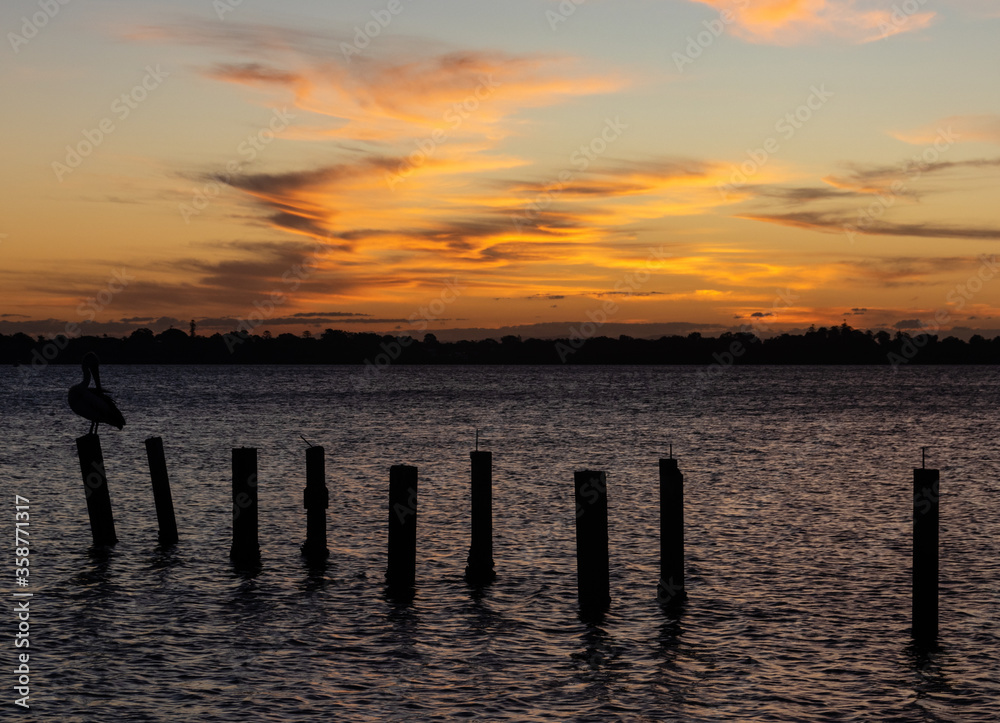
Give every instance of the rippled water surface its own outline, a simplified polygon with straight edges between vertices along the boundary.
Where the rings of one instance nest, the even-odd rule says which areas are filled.
[[[13,493],[31,499],[31,713],[36,720],[89,721],[509,720],[846,721],[995,721],[1000,719],[1000,452],[996,445],[1000,371],[988,368],[729,368],[704,381],[704,369],[682,367],[516,368],[396,367],[363,381],[356,367],[107,367],[102,380],[115,394],[129,424],[101,433],[120,543],[108,554],[93,551],[74,440],[88,425],[69,411],[65,396],[79,369],[49,366],[18,396],[16,369],[1,370],[0,485],[4,559],[13,562]],[[924,444],[942,483],[940,649],[927,653],[913,648],[908,631],[912,470]],[[608,471],[613,604],[602,623],[583,622],[577,610],[572,473],[585,468]],[[672,443],[686,484],[688,603],[677,613],[662,612],[655,599],[658,564],[657,461]],[[411,605],[391,601],[384,592],[388,468],[400,462],[419,466],[418,590]],[[477,426],[493,455],[496,582],[478,595],[462,582],[469,537],[469,455]],[[228,558],[231,523],[230,448],[259,447],[262,566],[256,575],[235,571]],[[331,558],[323,569],[309,569],[302,560],[305,445],[299,434],[326,448]],[[156,434],[164,439],[181,540],[175,548],[160,550],[143,440]],[[0,688],[11,711],[14,616],[7,592]]]

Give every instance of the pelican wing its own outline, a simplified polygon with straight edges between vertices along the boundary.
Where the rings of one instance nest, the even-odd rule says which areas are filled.
[[[121,429],[125,426],[125,419],[111,397],[105,393],[79,385],[70,388],[69,399],[69,405],[76,414],[90,421],[109,425]]]

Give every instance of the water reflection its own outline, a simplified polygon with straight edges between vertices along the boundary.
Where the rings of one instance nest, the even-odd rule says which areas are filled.
[[[608,634],[604,628],[596,624],[589,624],[581,637],[584,644],[584,651],[581,658],[593,671],[602,670],[606,665],[609,649]]]
[[[71,585],[86,588],[87,594],[94,594],[100,597],[106,597],[116,591],[117,586],[114,582],[116,569],[112,564],[122,556],[114,548],[104,547],[90,547],[87,551],[87,556],[92,564],[90,568],[77,573],[71,580]]]
[[[914,677],[913,689],[918,699],[928,697],[938,692],[951,690],[951,685],[945,673],[945,660],[947,656],[945,650],[940,646],[936,644],[929,645],[925,644],[912,643],[906,647],[906,657]]]
[[[171,429],[173,442],[193,452],[178,468],[178,501],[205,526],[179,549],[153,550],[155,535],[146,485],[115,487],[124,542],[112,550],[92,550],[81,501],[52,488],[52,478],[78,480],[75,456],[55,450],[51,468],[20,468],[19,492],[45,503],[31,577],[37,595],[45,694],[67,721],[127,719],[136,707],[169,718],[222,723],[249,717],[264,723],[310,720],[587,720],[962,721],[995,723],[998,698],[996,604],[997,517],[988,514],[1000,475],[993,436],[1000,394],[1000,374],[974,369],[961,371],[991,391],[970,393],[957,382],[944,390],[931,370],[902,370],[888,381],[868,370],[730,370],[733,390],[684,404],[683,396],[660,393],[688,369],[596,370],[414,369],[385,370],[394,390],[392,415],[383,401],[330,404],[348,369],[289,369],[286,380],[311,425],[336,440],[355,439],[345,456],[336,548],[330,566],[312,567],[300,558],[299,451],[275,452],[270,458],[273,498],[260,529],[267,567],[247,570],[230,565],[229,459],[217,451],[234,427],[279,450],[289,422],[285,407],[239,409],[243,397],[227,390],[252,386],[237,370],[188,370],[164,389],[179,410],[196,401],[203,426]],[[904,452],[913,425],[969,444],[950,476],[962,483],[964,504],[952,510],[947,563],[967,587],[951,598],[941,638],[947,650],[904,650],[909,603],[909,468]],[[578,617],[571,520],[565,520],[572,460],[591,454],[595,437],[619,476],[610,522],[616,540],[615,598],[609,613],[589,622]],[[461,582],[467,546],[467,444],[444,445],[460,419],[475,419],[485,390],[510,401],[510,416],[495,447],[507,451],[497,489],[496,550],[505,574],[488,589],[472,590]],[[647,453],[665,426],[678,430],[690,459],[688,602],[675,610],[658,609],[654,594],[656,494]],[[428,560],[415,600],[384,597],[385,548],[384,469],[399,456],[436,466],[419,543]],[[19,413],[13,449],[47,448],[51,434],[31,407]],[[566,401],[581,399],[622,430],[641,417],[643,434],[617,436],[581,418]],[[628,407],[604,403],[630,377],[636,382]],[[50,406],[64,408],[61,382]],[[743,452],[750,444],[762,450],[748,459]]]
[[[149,555],[148,560],[149,569],[160,571],[169,570],[175,567],[183,566],[184,562],[183,558],[176,545],[163,546],[159,545],[153,549]]]
[[[243,559],[239,558],[231,558],[231,571],[239,578],[243,580],[250,580],[260,575],[263,570],[263,562],[258,558]]]
[[[302,580],[299,588],[308,593],[314,593],[322,591],[330,581],[326,574],[328,569],[328,558],[318,559],[313,559],[303,558],[303,567],[307,574]]]

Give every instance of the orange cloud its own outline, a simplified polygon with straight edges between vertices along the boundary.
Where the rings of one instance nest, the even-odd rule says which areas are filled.
[[[887,10],[883,7],[875,7],[865,0],[692,0],[719,10],[721,20],[730,27],[735,35],[751,42],[790,45],[805,43],[824,37],[833,37],[855,43],[864,43],[882,39],[901,33],[914,32],[928,27],[935,16],[934,12],[906,12],[896,7]]]
[[[295,130],[295,141],[308,141],[325,160],[304,170],[212,177],[237,188],[258,212],[258,223],[322,241],[328,246],[321,271],[300,298],[304,301],[325,300],[401,303],[453,274],[475,287],[467,296],[504,295],[529,287],[552,295],[602,293],[622,275],[641,267],[649,250],[638,250],[637,237],[650,234],[660,218],[708,213],[731,202],[718,191],[732,176],[732,165],[715,161],[668,158],[628,161],[612,155],[618,131],[607,127],[601,158],[528,174],[526,161],[505,151],[504,140],[525,126],[519,115],[525,107],[557,104],[575,96],[611,92],[628,84],[615,73],[587,71],[573,58],[481,52],[411,53],[404,59],[372,52],[345,62],[335,54],[313,52],[307,42],[278,43],[271,35],[255,47],[249,27],[236,28],[229,58],[205,68],[204,75],[219,82],[255,88],[277,103],[287,102],[334,123]],[[658,301],[738,304],[756,284],[810,288],[835,281],[841,270],[832,265],[762,261],[759,253],[702,248],[669,258],[639,299],[650,308]],[[746,11],[747,22],[784,27],[802,17],[802,2],[786,2]],[[788,175],[774,171],[757,179],[760,183]]]
[[[383,143],[403,143],[437,131],[453,141],[457,138],[477,138],[494,145],[519,127],[514,117],[526,108],[557,104],[569,97],[611,92],[625,86],[625,79],[609,74],[590,74],[581,70],[574,58],[523,56],[469,51],[424,57],[406,61],[366,56],[350,62],[318,62],[298,56],[287,57],[279,64],[263,64],[259,62],[216,64],[204,72],[217,80],[291,93],[296,108],[337,120],[336,127],[318,134],[324,137]]]
[[[359,268],[377,268],[388,278],[412,282],[391,287],[402,295],[407,289],[432,283],[433,279],[455,274],[475,283],[480,294],[506,294],[505,289],[534,285],[551,293],[581,292],[607,282],[608,275],[643,268],[650,251],[636,246],[634,223],[674,215],[700,214],[722,202],[715,186],[725,169],[724,165],[688,160],[649,160],[637,163],[616,162],[599,172],[577,172],[556,202],[527,215],[528,202],[540,193],[559,192],[552,184],[476,174],[473,178],[461,167],[451,176],[442,168],[439,176],[418,175],[391,192],[381,181],[383,170],[397,162],[392,157],[372,157],[312,170],[279,174],[256,174],[230,179],[230,184],[248,195],[265,214],[260,220],[276,228],[322,239],[331,246],[325,260],[331,270],[347,272]],[[785,278],[780,268],[760,263],[731,266],[733,278]],[[679,299],[711,299],[702,279],[691,279]],[[689,261],[673,258],[662,265],[662,273],[687,275]],[[720,275],[707,256],[697,268],[715,280]],[[370,288],[370,298],[385,300],[392,291],[381,284]]]
[[[927,145],[944,142],[952,143],[975,142],[1000,143],[1000,114],[981,114],[979,115],[954,115],[910,131],[892,133],[893,137],[908,143],[918,145]]]

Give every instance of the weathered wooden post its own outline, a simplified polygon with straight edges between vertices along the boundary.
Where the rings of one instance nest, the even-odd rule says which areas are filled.
[[[492,452],[476,450],[470,453],[471,461],[471,543],[464,577],[470,584],[479,585],[487,583],[495,579],[496,575],[494,567],[492,539]]]
[[[938,469],[914,468],[913,473],[913,533],[912,586],[912,634],[918,642],[932,643],[937,637],[938,631],[939,534],[939,502],[940,498],[939,473]]]
[[[670,458],[659,460],[660,534],[660,577],[657,588],[657,598],[663,605],[670,605],[681,601],[686,597],[684,575],[684,510],[683,477],[678,468],[677,460],[672,458],[672,452]]]
[[[578,593],[580,607],[582,612],[605,612],[610,604],[608,514],[606,473],[602,471],[576,471],[574,475],[575,491]]]
[[[260,550],[258,540],[258,487],[257,448],[232,448],[233,537],[230,558],[238,564],[256,563],[260,558]]]
[[[161,545],[172,545],[178,542],[178,536],[162,440],[160,437],[152,437],[144,440],[150,472],[159,533],[158,538]]]
[[[396,464],[390,468],[389,510],[388,519],[388,560],[386,577],[389,588],[395,591],[404,591],[415,587],[418,467]]]
[[[95,546],[109,546],[117,543],[117,539],[99,435],[90,433],[76,439],[78,453],[85,490],[89,517],[92,531],[93,542]]]
[[[323,559],[329,556],[327,545],[327,528],[326,511],[329,506],[329,492],[325,482],[325,455],[323,446],[310,446],[306,452],[306,485],[303,495],[304,506],[307,511],[307,538],[301,549],[303,556],[312,559]]]

